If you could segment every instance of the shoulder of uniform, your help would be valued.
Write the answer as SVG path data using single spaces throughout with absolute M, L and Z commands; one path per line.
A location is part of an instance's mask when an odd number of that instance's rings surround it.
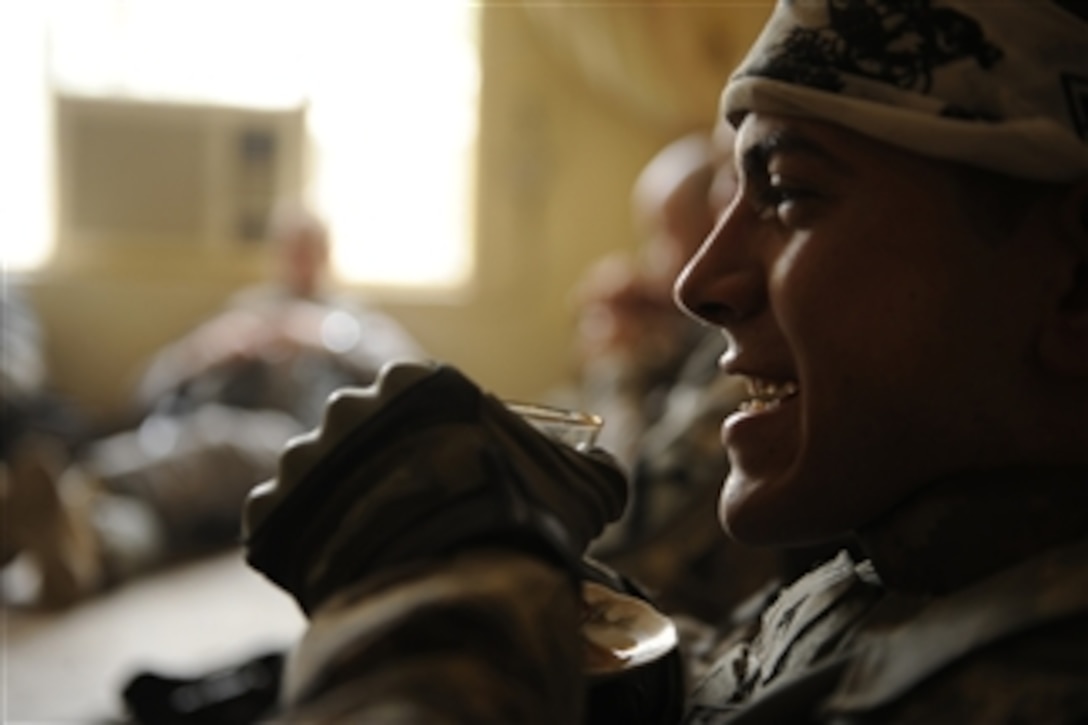
M 864 632 L 858 639 L 856 654 L 827 706 L 830 711 L 843 713 L 871 711 L 894 703 L 955 670 L 974 669 L 977 675 L 983 671 L 999 683 L 998 669 L 1016 669 L 1021 678 L 1038 666 L 1041 648 L 1051 650 L 1058 646 L 1066 653 L 1058 656 L 1069 665 L 1083 688 L 1088 671 L 1088 550 L 1088 540 L 1051 551 L 948 596 L 930 601 L 914 616 L 891 628 Z M 968 679 L 977 686 L 978 676 Z

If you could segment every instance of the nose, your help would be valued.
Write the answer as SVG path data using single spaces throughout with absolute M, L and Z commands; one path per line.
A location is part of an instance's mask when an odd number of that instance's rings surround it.
M 734 204 L 723 216 L 717 225 L 677 278 L 673 291 L 676 304 L 688 315 L 726 330 L 757 313 L 765 302 L 766 292 L 758 258 L 751 253 L 754 229 L 745 229 L 743 218 L 738 213 L 738 205 Z

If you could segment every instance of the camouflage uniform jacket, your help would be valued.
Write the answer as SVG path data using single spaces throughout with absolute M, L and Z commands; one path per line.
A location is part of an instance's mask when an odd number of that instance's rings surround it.
M 1002 476 L 935 489 L 907 503 L 859 536 L 872 559 L 857 564 L 845 553 L 811 572 L 776 595 L 749 632 L 737 634 L 711 654 L 690 658 L 691 670 L 705 673 L 689 692 L 685 723 L 1083 722 L 1088 716 L 1088 594 L 1087 479 L 1078 471 L 1057 476 Z M 484 550 L 464 553 L 455 561 L 366 583 L 316 615 L 286 677 L 288 714 L 294 719 L 400 722 L 519 723 L 631 722 L 586 708 L 577 629 L 578 601 L 563 576 L 540 562 L 518 554 Z

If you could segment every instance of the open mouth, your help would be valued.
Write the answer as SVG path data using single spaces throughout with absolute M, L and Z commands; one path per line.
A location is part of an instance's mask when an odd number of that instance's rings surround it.
M 787 400 L 797 395 L 800 387 L 796 381 L 788 380 L 770 380 L 751 377 L 747 377 L 745 381 L 749 398 L 740 404 L 739 411 L 746 413 L 754 413 L 774 409 Z

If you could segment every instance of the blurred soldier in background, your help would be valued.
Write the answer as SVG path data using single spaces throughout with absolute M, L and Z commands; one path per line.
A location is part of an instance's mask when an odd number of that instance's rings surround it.
M 138 390 L 141 407 L 148 412 L 138 427 L 91 443 L 70 463 L 51 455 L 27 456 L 10 478 L 4 513 L 9 517 L 11 549 L 25 551 L 37 562 L 41 578 L 39 603 L 59 606 L 170 558 L 237 544 L 239 515 L 246 491 L 274 473 L 278 452 L 291 437 L 319 423 L 327 396 L 341 386 L 369 384 L 386 361 L 424 358 L 421 346 L 394 319 L 349 297 L 333 293 L 328 284 L 329 241 L 324 223 L 302 207 L 282 204 L 269 224 L 269 281 L 238 292 L 224 310 L 160 351 L 151 361 Z

